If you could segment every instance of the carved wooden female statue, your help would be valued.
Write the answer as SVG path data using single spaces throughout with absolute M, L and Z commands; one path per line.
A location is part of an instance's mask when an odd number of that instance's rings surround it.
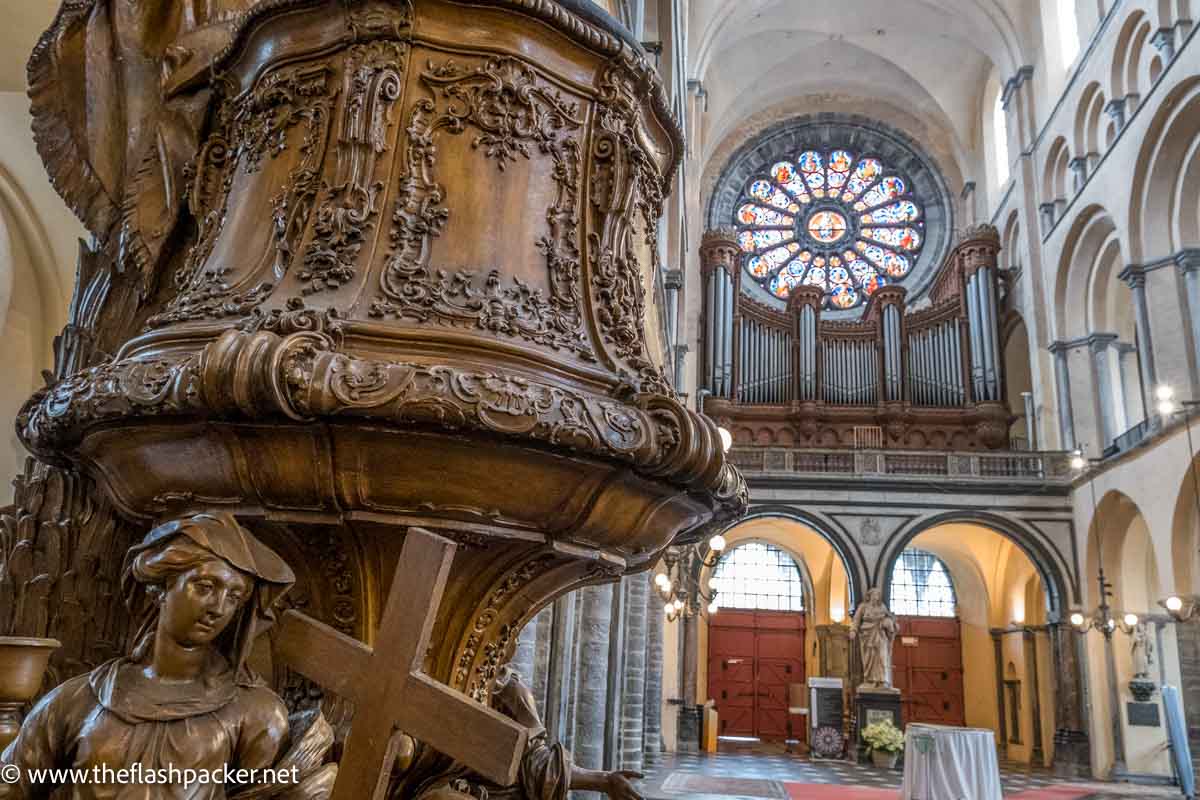
M 878 588 L 873 588 L 868 591 L 866 600 L 859 606 L 854 615 L 850 633 L 851 638 L 857 640 L 861 656 L 863 681 L 858 688 L 868 690 L 888 690 L 892 688 L 892 645 L 898 630 L 897 620 L 884 603 L 882 597 L 882 591 Z
M 317 768 L 333 739 L 328 724 L 318 717 L 288 754 L 289 718 L 282 700 L 247 669 L 246 660 L 254 639 L 272 619 L 272 608 L 295 580 L 289 565 L 225 513 L 201 514 L 155 527 L 128 555 L 122 582 L 126 601 L 139 626 L 132 652 L 62 684 L 39 701 L 0 760 L 23 768 L 19 783 L 0 786 L 0 798 L 48 798 L 56 786 L 33 782 L 32 770 L 54 768 L 91 770 L 102 778 L 127 768 L 147 775 L 153 770 L 252 770 L 296 764 L 298 771 L 276 786 L 244 786 L 252 797 L 326 798 L 337 769 L 333 765 Z M 205 781 L 197 775 L 192 786 L 105 783 L 94 781 L 72 785 L 68 796 L 77 800 L 168 798 L 224 799 L 229 787 L 221 781 Z

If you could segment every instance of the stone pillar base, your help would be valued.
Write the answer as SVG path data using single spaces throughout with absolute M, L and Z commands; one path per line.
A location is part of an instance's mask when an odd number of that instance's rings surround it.
M 678 707 L 677 748 L 678 752 L 695 753 L 700 751 L 703 711 L 702 706 L 684 704 Z
M 1091 777 L 1090 749 L 1087 733 L 1065 729 L 1057 729 L 1054 736 L 1054 751 L 1052 768 L 1056 777 L 1077 779 Z
M 854 749 L 847 748 L 851 752 L 855 752 L 859 763 L 867 759 L 867 748 L 862 731 L 869 725 L 889 716 L 896 727 L 903 730 L 901 695 L 899 691 L 894 689 L 883 689 L 875 690 L 860 688 L 855 692 L 856 725 L 857 735 Z

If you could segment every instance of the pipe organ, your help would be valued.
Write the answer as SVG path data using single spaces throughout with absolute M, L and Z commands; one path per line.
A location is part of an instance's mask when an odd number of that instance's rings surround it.
M 1006 446 L 1011 415 L 1004 402 L 1003 367 L 998 327 L 998 236 L 992 226 L 983 225 L 970 229 L 947 258 L 928 292 L 930 302 L 917 310 L 906 309 L 906 289 L 896 285 L 881 287 L 871 298 L 860 321 L 822 320 L 823 293 L 815 287 L 795 286 L 784 310 L 758 301 L 741 291 L 741 254 L 731 232 L 723 230 L 706 233 L 701 249 L 705 292 L 703 323 L 705 410 L 749 441 L 826 447 L 853 446 L 853 429 L 877 425 L 884 433 L 884 446 L 911 449 L 997 448 Z

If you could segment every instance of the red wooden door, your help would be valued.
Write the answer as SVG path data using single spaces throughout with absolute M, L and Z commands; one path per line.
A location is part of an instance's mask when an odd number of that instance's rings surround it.
M 901 691 L 904 721 L 961 726 L 965 724 L 961 631 L 958 619 L 923 617 L 899 616 L 900 632 L 894 643 L 893 661 L 895 686 Z
M 715 701 L 720 722 L 720 734 L 726 736 L 754 736 L 764 739 L 783 740 L 788 734 L 788 683 L 804 683 L 804 615 L 800 612 L 780 612 L 723 610 L 709 620 L 708 696 Z

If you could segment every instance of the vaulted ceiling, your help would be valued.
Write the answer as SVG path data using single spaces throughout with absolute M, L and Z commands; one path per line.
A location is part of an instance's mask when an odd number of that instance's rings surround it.
M 889 122 L 929 145 L 951 179 L 965 171 L 972 142 L 976 142 L 984 87 L 992 73 L 1008 78 L 1027 60 L 1022 55 L 1031 21 L 1039 12 L 1034 0 L 738 0 L 694 0 L 689 25 L 691 72 L 708 94 L 708 109 L 701 121 L 701 155 L 706 175 L 721 168 L 722 155 L 753 132 L 746 130 L 746 120 L 758 115 L 763 127 L 786 116 L 828 110 L 862 113 L 876 103 Z

